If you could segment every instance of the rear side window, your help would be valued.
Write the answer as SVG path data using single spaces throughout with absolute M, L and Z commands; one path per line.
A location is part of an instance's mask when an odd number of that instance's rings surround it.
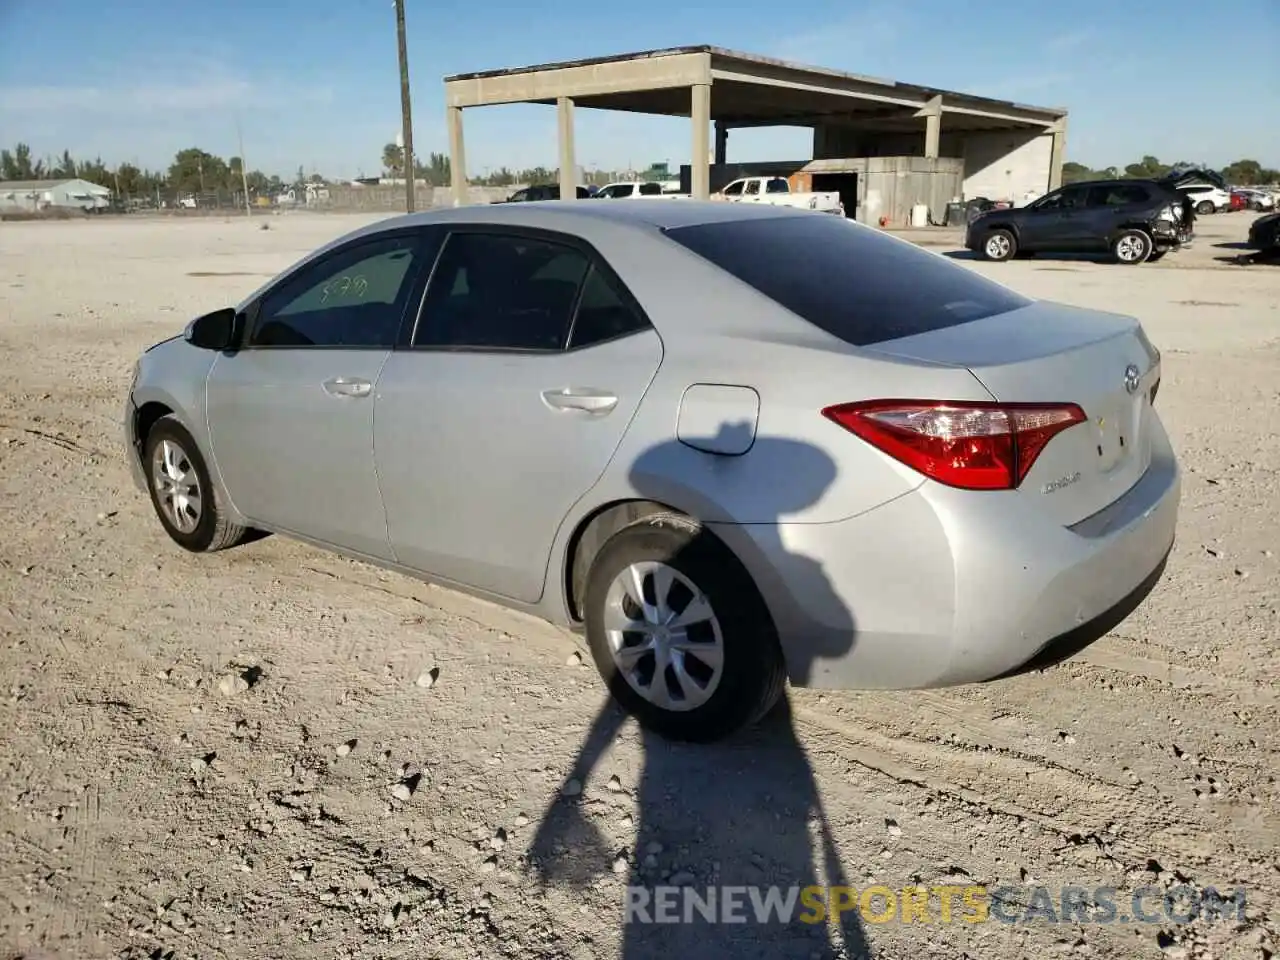
M 773 178 L 768 181 L 766 187 L 766 192 L 772 194 L 789 192 L 789 182 L 781 178 Z
M 1150 194 L 1146 188 L 1140 185 L 1128 184 L 1113 184 L 1091 188 L 1089 206 L 1122 206 L 1147 202 L 1150 198 Z
M 726 221 L 667 230 L 667 236 L 742 281 L 810 323 L 857 347 L 947 328 L 1028 306 L 1032 301 L 939 256 L 828 214 L 804 214 L 792 217 Z
M 654 196 L 661 195 L 662 189 L 661 185 L 655 182 L 646 182 L 639 185 L 639 194 L 645 196 Z

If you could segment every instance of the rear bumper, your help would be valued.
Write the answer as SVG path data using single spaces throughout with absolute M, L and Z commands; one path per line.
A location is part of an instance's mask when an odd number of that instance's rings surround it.
M 1000 677 L 1062 644 L 1077 650 L 1116 625 L 1153 589 L 1174 540 L 1180 496 L 1180 472 L 1166 436 L 1159 428 L 1150 469 L 1134 487 L 1106 509 L 1069 529 L 1053 524 L 1037 511 L 1034 500 L 1014 494 L 977 495 L 927 482 L 910 493 L 858 517 L 827 524 L 719 525 L 715 528 L 749 568 L 774 617 L 793 685 L 853 689 L 902 689 L 946 686 Z

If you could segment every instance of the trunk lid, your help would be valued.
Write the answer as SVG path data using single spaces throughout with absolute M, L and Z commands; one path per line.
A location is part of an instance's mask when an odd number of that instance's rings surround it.
M 880 354 L 965 366 L 996 400 L 1013 403 L 1076 403 L 1083 409 L 1089 420 L 1068 428 L 1049 442 L 1018 489 L 1019 496 L 1034 498 L 1055 521 L 1070 526 L 1106 508 L 1136 484 L 1149 467 L 1154 413 L 1151 394 L 1160 376 L 1160 356 L 1134 318 L 1038 301 L 1024 308 L 980 320 L 864 348 Z

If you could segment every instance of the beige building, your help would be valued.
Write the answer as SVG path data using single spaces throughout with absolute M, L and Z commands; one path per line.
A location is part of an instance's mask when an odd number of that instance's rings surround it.
M 896 221 L 914 204 L 925 203 L 934 211 L 956 196 L 1020 201 L 1060 185 L 1068 114 L 1064 109 L 1040 107 L 802 65 L 710 46 L 694 46 L 449 76 L 444 80 L 455 203 L 466 202 L 464 115 L 467 109 L 494 104 L 530 102 L 556 106 L 559 122 L 559 165 L 564 196 L 573 196 L 575 106 L 691 118 L 689 164 L 682 169 L 682 181 L 695 198 L 704 198 L 728 180 L 754 172 L 800 174 L 814 190 L 838 190 L 850 215 L 869 221 L 884 216 Z M 813 155 L 790 164 L 753 164 L 749 158 L 728 158 L 732 130 L 760 126 L 812 127 Z

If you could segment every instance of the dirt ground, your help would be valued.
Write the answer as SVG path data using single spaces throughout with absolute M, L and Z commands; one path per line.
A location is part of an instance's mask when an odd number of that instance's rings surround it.
M 1249 214 L 1204 219 L 1198 248 L 1139 269 L 1055 258 L 971 266 L 1031 295 L 1138 315 L 1165 356 L 1158 404 L 1186 469 L 1180 535 L 1165 578 L 1143 607 L 1099 643 L 1057 668 L 997 683 L 916 693 L 791 693 L 791 713 L 730 745 L 685 749 L 653 743 L 602 705 L 602 688 L 573 636 L 477 601 L 273 537 L 213 556 L 190 556 L 170 543 L 126 471 L 118 418 L 135 355 L 200 312 L 232 303 L 313 247 L 364 221 L 334 216 L 0 224 L 0 523 L 0 956 L 57 957 L 667 958 L 855 956 L 1005 960 L 1063 956 L 1265 959 L 1280 951 L 1280 895 L 1279 538 L 1280 268 L 1225 266 Z M 1028 904 L 1036 887 L 1115 887 L 1126 920 L 1002 921 L 848 922 L 835 934 L 819 925 L 702 927 L 691 946 L 687 927 L 622 925 L 624 884 L 788 884 L 841 879 L 854 886 L 1013 885 Z M 1128 891 L 1144 886 L 1245 891 L 1242 915 L 1179 925 L 1153 894 L 1146 923 L 1127 917 Z

